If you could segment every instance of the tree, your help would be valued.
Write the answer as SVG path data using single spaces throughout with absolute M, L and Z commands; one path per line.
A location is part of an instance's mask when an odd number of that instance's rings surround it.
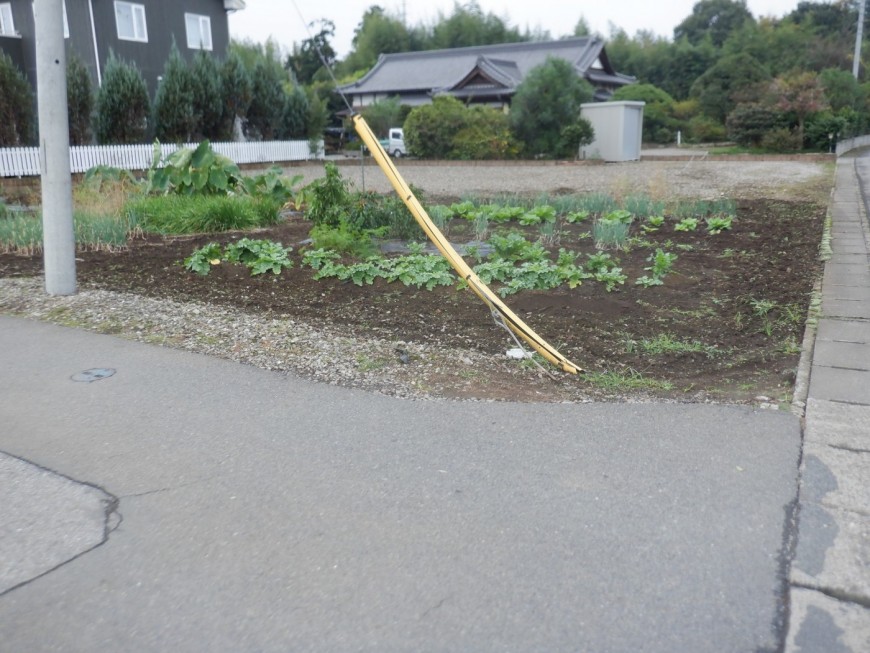
M 452 13 L 447 18 L 439 12 L 439 19 L 433 28 L 431 42 L 428 47 L 433 49 L 452 48 L 515 42 L 527 40 L 517 29 L 508 27 L 505 21 L 491 13 L 485 14 L 476 0 L 463 5 L 455 1 Z
M 9 147 L 24 145 L 30 142 L 34 121 L 33 113 L 34 99 L 30 85 L 22 73 L 5 52 L 0 51 L 0 146 Z
M 162 79 L 159 83 L 154 102 L 155 135 L 160 141 L 178 143 L 189 142 L 199 119 L 194 110 L 194 78 L 173 42 L 165 67 Z
M 79 57 L 73 52 L 70 56 L 67 63 L 67 90 L 69 137 L 71 145 L 83 145 L 91 142 L 91 122 L 94 103 L 94 97 L 90 75 Z
M 797 133 L 799 142 L 803 143 L 804 127 L 807 118 L 813 114 L 826 110 L 829 106 L 825 98 L 824 88 L 818 75 L 812 72 L 795 72 L 778 77 L 771 82 L 770 91 L 777 109 L 794 115 L 797 123 Z
M 280 123 L 277 136 L 282 139 L 295 139 L 306 138 L 308 134 L 309 113 L 310 109 L 309 102 L 304 90 L 295 85 L 290 92 L 285 94 Z
M 251 80 L 239 53 L 231 49 L 229 55 L 222 65 L 220 71 L 222 98 L 222 111 L 220 127 L 221 139 L 232 140 L 234 136 L 234 127 L 237 119 L 244 123 L 251 100 Z
M 95 111 L 95 129 L 97 141 L 101 143 L 120 143 L 124 144 L 145 142 L 147 133 L 150 104 L 146 84 L 138 68 L 133 64 L 128 64 L 110 52 L 103 76 L 103 83 L 97 95 Z
M 677 41 L 684 37 L 691 43 L 697 45 L 709 37 L 713 44 L 718 47 L 722 46 L 730 34 L 741 27 L 747 22 L 755 22 L 751 12 L 747 9 L 745 0 L 701 0 L 693 6 L 692 14 L 683 20 L 674 30 L 674 40 Z
M 364 118 L 374 133 L 380 137 L 385 137 L 391 127 L 401 126 L 400 117 L 402 113 L 401 105 L 398 97 L 393 97 L 380 100 L 365 108 L 361 112 Z
M 737 54 L 724 57 L 697 79 L 693 84 L 690 92 L 691 96 L 696 98 L 703 113 L 722 122 L 737 104 L 739 94 L 755 95 L 755 89 L 768 82 L 771 77 L 757 60 L 748 54 Z
M 513 132 L 524 145 L 527 154 L 535 156 L 542 155 L 558 158 L 575 155 L 562 136 L 562 129 L 567 125 L 574 124 L 579 116 L 580 105 L 591 100 L 594 94 L 592 86 L 578 75 L 576 69 L 566 59 L 548 58 L 545 63 L 532 69 L 517 89 L 512 102 L 510 117 Z
M 349 73 L 359 70 L 367 70 L 375 64 L 380 54 L 385 54 L 410 51 L 411 47 L 411 40 L 409 32 L 401 20 L 387 15 L 381 6 L 375 5 L 366 10 L 360 23 L 357 27 L 352 43 L 354 49 L 343 62 L 342 69 Z
M 335 25 L 331 20 L 321 19 L 319 22 L 321 27 L 318 33 L 303 41 L 301 45 L 294 44 L 292 54 L 287 57 L 285 67 L 292 72 L 299 83 L 308 84 L 313 80 L 315 75 L 324 65 L 324 59 L 327 66 L 332 66 L 336 59 L 336 52 L 332 47 L 330 41 L 334 36 L 335 30 Z
M 643 120 L 643 138 L 644 142 L 668 143 L 673 140 L 678 123 L 673 114 L 675 101 L 669 94 L 651 84 L 631 84 L 618 89 L 614 93 L 611 99 L 615 101 L 645 101 Z
M 261 58 L 255 65 L 251 79 L 251 101 L 247 111 L 246 134 L 256 139 L 263 140 L 270 140 L 274 138 L 278 130 L 284 105 L 284 94 L 283 85 L 286 80 L 286 76 L 280 66 Z
M 223 101 L 221 69 L 214 57 L 204 50 L 199 50 L 195 56 L 190 70 L 193 82 L 193 113 L 199 117 L 199 121 L 194 130 L 197 139 L 220 140 L 222 133 L 221 125 L 223 117 Z

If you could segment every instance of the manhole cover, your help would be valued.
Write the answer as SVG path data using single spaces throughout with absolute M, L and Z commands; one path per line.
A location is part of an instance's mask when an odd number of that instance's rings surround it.
M 94 368 L 85 370 L 72 376 L 71 380 L 79 382 L 91 382 L 110 377 L 115 374 L 116 370 L 109 368 Z

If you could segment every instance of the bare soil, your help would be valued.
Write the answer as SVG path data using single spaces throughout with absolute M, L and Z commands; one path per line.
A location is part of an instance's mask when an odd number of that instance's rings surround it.
M 694 232 L 676 232 L 673 219 L 648 239 L 679 255 L 663 286 L 644 288 L 636 285 L 654 248 L 639 246 L 615 253 L 629 281 L 612 293 L 590 280 L 574 290 L 528 291 L 508 297 L 505 302 L 539 334 L 591 374 L 577 378 L 557 372 L 557 383 L 529 368 L 528 373 L 505 377 L 494 368 L 462 376 L 464 382 L 447 383 L 443 368 L 422 381 L 439 396 L 532 400 L 541 398 L 571 400 L 581 394 L 623 396 L 635 394 L 681 400 L 751 401 L 762 394 L 774 401 L 788 401 L 792 390 L 810 297 L 822 267 L 818 255 L 826 208 L 822 201 L 756 197 L 739 200 L 732 230 L 710 237 L 702 227 Z M 320 323 L 357 338 L 367 338 L 433 345 L 485 354 L 513 367 L 528 366 L 528 362 L 504 362 L 504 352 L 514 344 L 471 291 L 445 287 L 429 291 L 378 282 L 361 288 L 349 282 L 313 279 L 313 271 L 300 265 L 299 244 L 306 238 L 311 224 L 297 216 L 255 235 L 294 246 L 295 266 L 279 275 L 252 277 L 244 267 L 221 263 L 205 278 L 185 270 L 180 262 L 196 248 L 210 241 L 225 243 L 249 234 L 232 233 L 169 238 L 151 235 L 135 239 L 123 252 L 79 252 L 77 270 L 81 286 L 186 302 L 195 301 L 236 308 L 265 319 L 280 317 Z M 42 258 L 0 254 L 0 277 L 40 275 Z M 576 237 L 590 225 L 570 225 L 560 245 L 585 253 L 595 251 L 591 242 Z M 454 222 L 450 235 L 454 241 L 469 240 L 468 226 Z M 459 199 L 444 193 L 437 200 Z

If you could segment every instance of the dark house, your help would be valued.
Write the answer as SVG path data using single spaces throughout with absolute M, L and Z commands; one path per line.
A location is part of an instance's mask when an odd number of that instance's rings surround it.
M 103 71 L 111 51 L 124 60 L 137 63 L 153 96 L 174 39 L 179 51 L 189 60 L 197 50 L 203 49 L 223 55 L 229 44 L 227 12 L 245 8 L 245 0 L 142 0 L 135 2 L 124 0 L 64 0 L 64 30 L 68 57 L 73 51 L 90 71 L 95 86 L 101 85 Z M 0 50 L 5 51 L 27 76 L 35 89 L 36 69 L 34 7 L 32 0 L 0 0 Z
M 357 81 L 341 88 L 357 110 L 383 99 L 398 96 L 402 104 L 413 106 L 429 103 L 436 94 L 449 94 L 466 102 L 506 107 L 519 85 L 531 69 L 545 62 L 548 57 L 562 58 L 570 62 L 578 74 L 588 80 L 596 90 L 596 100 L 607 100 L 615 89 L 634 82 L 635 78 L 617 73 L 608 60 L 602 40 L 596 37 L 580 37 L 551 41 L 539 41 L 382 55 L 371 71 Z

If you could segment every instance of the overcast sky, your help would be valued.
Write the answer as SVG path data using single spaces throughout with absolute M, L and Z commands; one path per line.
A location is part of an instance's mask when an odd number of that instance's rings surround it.
M 563 0 L 478 0 L 483 12 L 496 14 L 513 27 L 548 30 L 554 39 L 571 33 L 580 16 L 584 17 L 592 30 L 608 36 L 611 23 L 623 29 L 631 36 L 643 28 L 671 39 L 674 27 L 690 14 L 696 0 L 625 0 L 570 2 Z M 407 23 L 411 25 L 435 23 L 439 11 L 449 16 L 454 5 L 453 0 L 418 0 L 410 2 L 399 0 L 295 0 L 300 12 L 307 22 L 326 18 L 335 22 L 336 30 L 333 46 L 340 57 L 348 55 L 354 31 L 368 7 L 378 4 L 399 17 L 404 9 Z M 300 42 L 308 37 L 304 25 L 291 0 L 248 0 L 246 9 L 229 15 L 230 37 L 264 42 L 271 36 L 288 51 L 294 42 Z M 796 8 L 799 0 L 748 0 L 747 6 L 756 17 L 765 16 L 781 17 Z

